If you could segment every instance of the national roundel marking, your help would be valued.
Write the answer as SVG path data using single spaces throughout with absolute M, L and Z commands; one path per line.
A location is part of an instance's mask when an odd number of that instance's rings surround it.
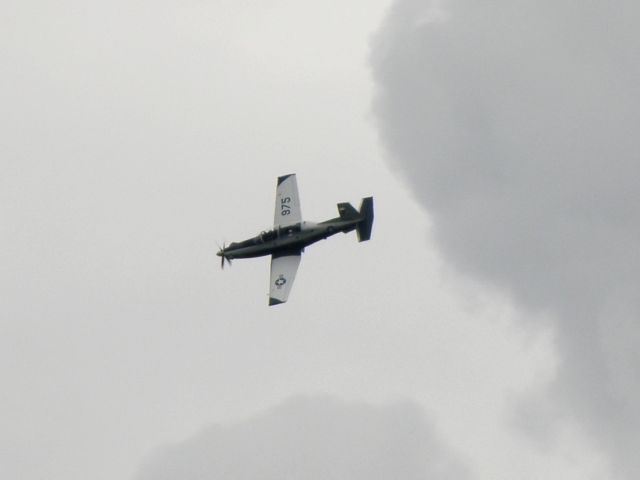
M 275 284 L 278 288 L 280 288 L 285 284 L 287 280 L 285 279 L 283 275 L 281 275 L 276 279 Z

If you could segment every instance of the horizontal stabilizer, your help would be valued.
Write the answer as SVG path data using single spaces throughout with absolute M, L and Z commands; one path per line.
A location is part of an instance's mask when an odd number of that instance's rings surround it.
M 360 214 L 349 202 L 345 202 L 343 203 L 338 203 L 337 205 L 341 220 L 355 220 L 359 218 Z

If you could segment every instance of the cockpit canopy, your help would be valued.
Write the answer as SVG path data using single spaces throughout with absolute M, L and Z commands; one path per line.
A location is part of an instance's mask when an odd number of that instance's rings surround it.
M 271 230 L 269 231 L 262 231 L 259 236 L 259 237 L 262 243 L 267 242 L 273 240 L 277 238 L 277 231 L 275 230 Z
M 275 229 L 267 231 L 262 231 L 259 236 L 259 239 L 262 243 L 271 241 L 277 238 L 286 237 L 296 234 L 301 232 L 302 228 L 301 223 L 297 223 L 284 227 L 279 227 Z

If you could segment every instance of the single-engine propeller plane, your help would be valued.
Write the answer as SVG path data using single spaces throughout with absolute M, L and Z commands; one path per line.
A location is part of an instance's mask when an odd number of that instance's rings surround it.
M 274 228 L 269 231 L 264 231 L 255 237 L 223 247 L 216 254 L 221 257 L 221 267 L 224 268 L 225 261 L 231 264 L 231 259 L 257 257 L 271 255 L 270 291 L 269 305 L 277 305 L 287 301 L 300 261 L 302 253 L 305 247 L 340 232 L 346 233 L 356 229 L 358 241 L 365 241 L 370 239 L 374 216 L 373 209 L 373 197 L 362 198 L 359 212 L 349 203 L 337 203 L 339 217 L 318 223 L 302 221 L 301 210 L 295 173 L 278 177 L 275 207 Z

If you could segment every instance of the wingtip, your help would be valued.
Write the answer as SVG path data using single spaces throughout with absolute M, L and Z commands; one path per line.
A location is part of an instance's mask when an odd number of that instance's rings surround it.
M 269 306 L 278 305 L 284 303 L 286 303 L 282 301 L 272 297 L 270 297 L 269 300 Z
M 291 173 L 293 174 L 289 174 L 281 176 L 278 177 L 278 185 L 279 185 L 283 182 L 288 178 L 295 175 L 295 173 Z

